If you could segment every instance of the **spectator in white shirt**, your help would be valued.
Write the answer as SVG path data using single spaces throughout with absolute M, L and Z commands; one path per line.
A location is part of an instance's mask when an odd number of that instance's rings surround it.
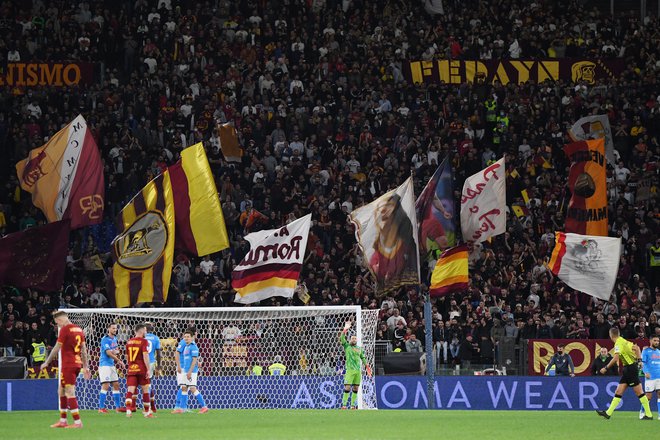
M 212 269 L 215 264 L 210 258 L 210 256 L 206 255 L 201 263 L 200 261 L 200 266 L 203 272 L 207 275 L 211 274 Z

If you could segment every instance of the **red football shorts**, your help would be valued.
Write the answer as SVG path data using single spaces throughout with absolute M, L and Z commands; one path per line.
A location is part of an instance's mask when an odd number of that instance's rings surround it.
M 79 367 L 65 367 L 60 370 L 60 384 L 63 388 L 68 385 L 72 385 L 75 386 L 77 378 L 80 372 L 81 368 Z
M 127 387 L 134 387 L 141 386 L 150 385 L 150 379 L 147 378 L 145 374 L 139 374 L 137 375 L 128 375 L 126 379 L 126 383 Z

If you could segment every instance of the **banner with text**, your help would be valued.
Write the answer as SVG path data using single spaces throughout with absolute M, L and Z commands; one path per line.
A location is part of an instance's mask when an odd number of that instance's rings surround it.
M 47 62 L 27 61 L 23 62 L 6 63 L 6 67 L 0 69 L 0 86 L 19 87 L 33 87 L 40 86 L 63 87 L 78 85 L 88 85 L 93 83 L 98 74 L 95 74 L 100 65 L 96 63 L 74 61 L 70 62 Z
M 571 356 L 575 369 L 576 376 L 591 376 L 591 365 L 602 347 L 604 347 L 611 351 L 614 345 L 612 341 L 608 339 L 593 339 L 577 340 L 555 339 L 533 339 L 528 341 L 528 375 L 544 375 L 546 367 L 550 359 L 555 352 L 558 344 L 565 344 L 564 352 Z M 649 345 L 648 340 L 638 339 L 633 341 L 637 345 L 642 349 Z
M 523 60 L 450 60 L 414 61 L 404 63 L 403 71 L 404 76 L 410 83 L 436 83 L 459 84 L 467 82 L 474 82 L 477 78 L 489 84 L 499 82 L 505 85 L 509 83 L 524 83 L 530 81 L 541 83 L 547 80 L 554 81 L 561 80 L 575 83 L 583 81 L 590 85 L 619 76 L 623 72 L 625 65 L 623 59 L 593 59 L 589 60 L 572 58 L 563 59 Z
M 506 229 L 506 207 L 505 166 L 505 159 L 503 158 L 493 164 L 466 179 L 462 190 L 461 199 L 460 217 L 463 240 L 467 242 L 479 243 L 497 235 L 504 233 Z

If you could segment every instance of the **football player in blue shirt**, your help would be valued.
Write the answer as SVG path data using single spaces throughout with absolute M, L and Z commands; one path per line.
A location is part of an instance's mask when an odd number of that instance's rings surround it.
M 113 398 L 117 412 L 125 412 L 125 407 L 123 407 L 119 388 L 118 375 L 116 367 L 124 368 L 124 364 L 118 356 L 119 350 L 116 335 L 118 331 L 118 326 L 114 323 L 110 323 L 107 328 L 107 334 L 102 338 L 100 346 L 99 368 L 98 374 L 101 385 L 99 397 L 99 413 L 107 413 L 106 404 L 108 390 L 111 384 L 113 388 Z
M 659 414 L 658 419 L 660 419 L 660 337 L 656 336 L 652 336 L 650 339 L 650 347 L 646 347 L 642 352 L 642 370 L 645 376 L 644 386 L 644 390 L 650 403 L 652 398 L 652 394 L 655 390 L 656 394 Z
M 153 323 L 149 322 L 145 322 L 147 333 L 144 335 L 148 342 L 149 360 L 150 361 L 149 368 L 150 376 L 152 379 L 152 384 L 150 388 L 151 392 L 151 409 L 154 413 L 156 412 L 155 399 L 155 377 L 160 373 L 161 353 L 161 343 L 160 338 L 153 333 L 154 330 Z
M 184 344 L 179 344 L 177 350 L 180 354 L 179 358 L 175 357 L 177 360 L 177 372 L 179 376 L 180 384 L 182 381 L 180 400 L 174 413 L 181 413 L 187 410 L 188 402 L 188 388 L 192 393 L 196 397 L 201 408 L 199 412 L 201 414 L 208 412 L 208 408 L 206 405 L 202 395 L 197 389 L 197 385 L 199 349 L 194 340 L 194 331 L 188 328 L 183 335 L 183 340 Z

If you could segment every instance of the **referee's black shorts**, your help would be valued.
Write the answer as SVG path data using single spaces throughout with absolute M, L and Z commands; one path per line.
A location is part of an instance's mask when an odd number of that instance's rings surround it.
M 638 368 L 637 363 L 631 365 L 627 365 L 623 367 L 623 373 L 619 383 L 628 385 L 629 387 L 633 387 L 641 383 L 639 379 Z

